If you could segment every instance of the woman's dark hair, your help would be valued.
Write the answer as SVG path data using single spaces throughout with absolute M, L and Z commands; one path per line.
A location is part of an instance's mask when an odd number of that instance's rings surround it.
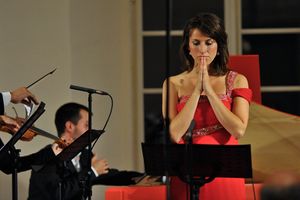
M 184 25 L 183 39 L 180 50 L 180 55 L 183 61 L 184 66 L 184 70 L 191 71 L 194 66 L 194 61 L 193 57 L 188 53 L 190 53 L 189 48 L 189 41 L 190 35 L 192 30 L 197 29 L 201 31 L 204 34 L 213 39 L 217 42 L 218 46 L 218 54 L 210 65 L 209 70 L 209 74 L 218 76 L 226 74 L 228 70 L 227 65 L 229 57 L 228 47 L 227 40 L 227 35 L 222 21 L 219 17 L 214 14 L 210 13 L 203 13 L 195 16 L 188 20 L 185 26 Z
M 89 112 L 88 108 L 86 106 L 76 103 L 70 102 L 72 103 L 67 103 L 61 106 L 56 112 L 55 119 L 55 123 L 57 131 L 58 136 L 61 137 L 62 134 L 65 130 L 65 124 L 67 121 L 71 121 L 72 123 L 76 125 L 81 118 L 80 111 L 83 110 Z

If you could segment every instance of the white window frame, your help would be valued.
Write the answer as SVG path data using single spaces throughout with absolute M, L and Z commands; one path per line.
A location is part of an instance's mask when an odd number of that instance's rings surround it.
M 229 52 L 233 55 L 242 53 L 242 36 L 245 35 L 270 34 L 295 34 L 300 33 L 300 28 L 264 28 L 242 29 L 242 21 L 241 0 L 224 0 L 224 19 L 226 32 L 228 33 L 228 40 Z M 142 0 L 132 0 L 136 3 L 135 21 L 137 25 L 137 31 L 136 38 L 137 36 L 136 55 L 136 60 L 137 70 L 136 77 L 138 98 L 137 99 L 137 122 L 136 131 L 138 132 L 137 145 L 140 146 L 140 143 L 144 141 L 144 109 L 143 104 L 144 100 L 143 98 L 145 94 L 161 94 L 162 90 L 161 88 L 143 88 L 143 43 L 143 37 L 163 36 L 167 33 L 164 31 L 143 31 L 142 26 Z M 271 92 L 300 92 L 300 85 L 296 85 L 294 86 L 262 86 L 261 89 L 262 93 Z M 143 169 L 143 160 L 141 150 L 137 157 L 137 165 L 139 169 Z M 173 36 L 182 36 L 182 30 L 172 30 L 170 34 Z

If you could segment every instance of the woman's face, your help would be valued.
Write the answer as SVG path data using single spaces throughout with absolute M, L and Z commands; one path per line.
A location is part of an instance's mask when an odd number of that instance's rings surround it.
M 213 39 L 203 34 L 202 33 L 199 29 L 195 28 L 196 29 L 192 29 L 190 34 L 189 41 L 189 45 L 190 55 L 193 57 L 195 64 L 196 67 L 197 63 L 200 63 L 200 59 L 204 57 L 205 58 L 208 65 L 213 61 L 217 54 L 218 46 L 217 42 Z

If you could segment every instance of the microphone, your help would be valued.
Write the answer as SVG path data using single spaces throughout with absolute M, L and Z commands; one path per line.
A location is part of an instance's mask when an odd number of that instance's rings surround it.
M 89 88 L 82 87 L 80 86 L 70 85 L 70 89 L 78 90 L 81 91 L 90 93 L 94 93 L 102 95 L 109 95 L 107 92 L 99 90 L 97 90 Z
M 191 122 L 189 127 L 185 135 L 184 141 L 186 142 L 184 143 L 191 144 L 192 144 L 192 136 L 193 132 L 192 132 L 195 126 L 195 123 L 194 118 Z

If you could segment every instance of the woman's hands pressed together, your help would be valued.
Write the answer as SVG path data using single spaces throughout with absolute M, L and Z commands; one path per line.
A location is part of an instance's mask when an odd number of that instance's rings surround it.
M 197 70 L 196 68 L 198 74 L 198 78 L 197 83 L 196 83 L 194 92 L 199 92 L 199 94 L 207 94 L 213 91 L 211 84 L 209 79 L 208 66 L 206 59 L 206 57 L 202 56 L 199 58 L 199 62 L 196 63 L 197 67 L 196 65 Z

